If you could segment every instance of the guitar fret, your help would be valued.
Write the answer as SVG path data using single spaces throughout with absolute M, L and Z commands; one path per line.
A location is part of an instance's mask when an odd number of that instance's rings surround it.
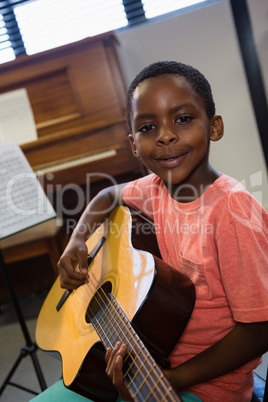
M 119 314 L 115 316 L 115 327 L 117 327 L 117 338 L 115 340 L 113 344 L 114 347 L 118 341 L 124 342 L 124 337 L 125 323 L 123 317 L 122 318 L 119 310 Z
M 113 336 L 112 343 L 111 341 L 113 348 L 117 342 L 120 341 L 124 342 L 124 332 L 125 324 L 121 316 L 120 315 L 120 311 L 115 304 L 112 309 L 112 306 L 110 312 L 109 310 L 110 315 L 109 316 L 112 321 L 111 324 L 113 326 L 110 330 L 112 333 L 112 329 L 114 331 Z
M 117 315 L 115 318 L 115 323 L 122 332 L 123 329 L 125 324 L 124 321 L 120 315 Z
M 143 351 L 144 353 L 144 348 L 143 344 L 141 344 L 139 349 L 136 351 L 136 355 L 133 359 L 132 363 L 130 364 L 128 369 L 125 374 L 125 375 L 130 374 L 135 365 L 137 360 L 139 359 L 142 366 L 140 368 L 140 365 L 137 365 L 138 368 L 132 377 L 132 380 L 136 380 L 135 379 L 140 372 L 141 370 L 141 368 L 144 364 L 142 360 L 141 360 L 139 356 Z
M 129 365 L 129 367 L 126 372 L 125 375 L 126 375 L 131 371 L 132 367 L 133 366 L 134 366 L 139 357 L 139 353 L 140 354 L 143 352 L 144 348 L 143 344 L 142 346 L 141 344 L 140 347 L 136 352 L 136 355 L 134 359 L 133 358 L 133 362 Z M 137 375 L 138 375 L 139 372 L 138 369 L 132 378 L 134 380 Z
M 128 331 L 127 333 L 125 330 L 124 334 L 123 343 L 128 344 L 132 344 L 133 340 L 133 334 L 129 332 L 131 330 L 131 326 L 130 328 L 128 324 L 130 323 L 127 323 Z
M 98 328 L 97 332 L 100 337 L 106 348 L 106 349 L 111 346 L 115 346 L 114 345 L 119 339 L 118 335 L 115 331 L 114 328 L 111 327 L 107 324 L 105 324 L 105 327 L 99 323 L 98 324 Z M 108 328 L 108 330 L 105 329 Z
M 155 402 L 155 400 L 159 398 L 159 399 L 172 402 L 177 401 L 179 401 L 178 397 L 174 395 L 174 392 L 172 388 L 167 384 L 165 388 L 161 386 L 160 382 L 159 384 L 155 384 L 155 387 L 159 386 L 158 387 L 158 389 L 154 388 L 154 390 L 151 390 L 148 395 L 146 399 L 143 398 L 142 401 L 145 402 Z M 161 390 L 159 389 L 160 387 L 161 389 Z
M 156 376 L 156 372 L 154 372 L 155 379 L 151 386 L 150 384 L 149 389 L 145 391 L 147 395 L 147 397 L 142 399 L 145 402 L 153 402 L 156 400 L 164 399 L 166 401 L 180 401 L 179 397 L 175 394 L 172 388 L 166 378 L 161 371 L 157 365 L 156 370 L 158 373 L 157 378 Z M 145 388 L 147 384 L 144 384 L 143 388 Z M 143 389 L 142 391 L 141 390 L 143 396 L 144 394 Z M 148 380 L 148 384 L 149 386 L 149 382 Z
M 138 401 L 139 400 L 143 402 L 155 402 L 156 400 L 175 401 L 180 400 L 175 396 L 171 387 L 168 383 L 163 375 L 158 379 L 150 386 L 150 376 L 153 372 L 152 368 L 149 373 L 148 371 L 145 377 L 144 375 L 142 381 L 139 385 L 136 382 L 135 391 L 132 395 L 133 398 Z
M 136 370 L 135 374 L 131 376 L 132 381 L 136 381 L 135 382 L 136 387 L 138 384 L 139 389 L 144 386 L 144 383 L 145 381 L 148 377 L 155 369 L 156 365 L 152 364 L 151 366 L 149 365 L 145 362 L 141 362 L 142 365 L 138 364 L 136 366 Z M 149 388 L 151 387 L 148 381 L 146 384 Z M 137 363 L 134 360 L 133 364 Z M 151 378 L 148 379 L 151 380 Z
M 109 337 L 109 335 L 114 329 L 109 322 L 106 317 L 107 317 L 107 313 L 104 311 L 102 315 L 102 319 L 100 319 L 98 323 L 100 326 L 103 333 L 106 333 L 107 337 Z
M 151 371 L 147 371 L 146 373 L 147 374 L 142 377 L 142 381 L 137 390 L 135 394 L 134 393 L 134 398 L 136 397 L 138 393 L 140 393 L 142 388 L 145 387 L 149 388 L 150 391 L 150 387 L 149 387 L 147 382 L 146 381 L 149 377 L 152 371 L 152 369 L 149 370 Z
M 170 395 L 171 388 L 166 380 L 166 379 L 162 373 L 161 372 L 161 376 L 156 380 L 151 388 L 147 394 L 148 395 L 146 399 L 144 400 L 147 402 L 151 400 L 155 401 L 157 395 L 161 396 L 163 399 L 163 397 L 168 397 L 168 395 Z M 165 389 L 163 386 L 163 381 L 165 384 Z M 166 398 L 164 399 L 167 400 Z
M 143 400 L 145 399 L 144 394 L 148 395 L 154 387 L 155 382 L 152 382 L 152 377 L 156 368 L 160 369 L 159 368 L 146 350 L 143 345 L 143 349 L 142 351 L 144 355 L 144 348 L 145 350 L 146 360 L 144 361 L 137 355 L 125 376 L 126 383 L 131 391 L 132 391 L 133 397 L 137 397 L 137 393 L 142 389 L 143 392 L 141 393 Z M 157 376 L 160 376 L 162 372 L 160 370 L 160 374 Z M 161 394 L 159 398 L 161 400 Z M 145 383 L 146 379 L 148 381 Z M 129 378 L 126 377 L 129 375 Z
M 117 342 L 121 341 L 126 343 L 130 341 L 130 340 L 124 332 L 124 328 L 126 324 L 123 322 L 124 316 L 123 319 L 120 315 L 120 311 L 116 305 L 107 303 L 105 305 L 92 320 L 93 325 L 95 326 L 96 331 L 102 340 L 106 349 L 110 346 L 114 347 Z
M 135 333 L 133 329 L 125 315 L 123 313 L 121 308 L 117 305 L 116 300 L 112 295 L 112 298 L 114 302 L 113 307 L 116 311 L 117 315 L 116 313 L 115 315 L 113 311 L 111 311 L 111 318 L 113 319 L 115 328 L 116 327 L 120 330 L 120 334 L 121 336 L 120 341 L 127 344 L 132 342 Z
M 92 323 L 97 333 L 104 344 L 104 345 L 106 348 L 110 346 L 109 345 L 107 334 L 106 332 L 107 324 L 103 319 L 103 315 L 101 315 L 101 309 L 91 320 Z
M 142 387 L 144 382 L 150 373 L 152 372 L 153 368 L 146 368 L 144 365 L 143 367 L 139 368 L 139 369 L 136 373 L 136 375 L 132 377 L 134 381 L 135 380 L 137 381 L 135 382 L 141 381 L 139 385 L 141 387 Z M 140 379 L 138 378 L 139 376 L 141 377 Z
M 175 397 L 173 391 L 168 382 L 159 368 L 151 357 L 149 353 L 147 353 L 145 362 L 142 362 L 141 366 L 135 363 L 138 358 L 136 358 L 132 365 L 136 364 L 136 370 L 135 374 L 127 378 L 127 374 L 128 374 L 132 367 L 130 368 L 124 377 L 126 383 L 132 391 L 132 397 L 143 402 L 148 401 L 155 402 L 155 400 L 163 400 L 164 396 L 166 401 L 178 401 L 179 399 Z

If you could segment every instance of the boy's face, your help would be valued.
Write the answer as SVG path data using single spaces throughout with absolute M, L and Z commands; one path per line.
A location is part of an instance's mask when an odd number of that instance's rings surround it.
M 205 179 L 208 173 L 208 155 L 210 139 L 216 140 L 215 136 L 214 118 L 208 119 L 204 101 L 195 92 L 184 78 L 166 74 L 143 81 L 136 89 L 133 97 L 131 118 L 132 132 L 130 139 L 134 155 L 140 158 L 146 166 L 166 183 L 172 184 L 187 183 L 197 186 L 207 183 Z

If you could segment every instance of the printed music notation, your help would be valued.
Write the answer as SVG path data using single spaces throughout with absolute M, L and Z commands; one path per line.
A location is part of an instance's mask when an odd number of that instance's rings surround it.
M 57 216 L 55 212 L 21 149 L 16 143 L 7 143 L 5 144 L 0 144 L 0 239 L 4 238 L 23 230 Z

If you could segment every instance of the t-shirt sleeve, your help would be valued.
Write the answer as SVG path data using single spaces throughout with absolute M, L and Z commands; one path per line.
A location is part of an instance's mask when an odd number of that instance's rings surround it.
M 244 322 L 259 322 L 268 320 L 268 215 L 258 202 L 247 193 L 239 192 L 232 195 L 223 209 L 221 229 L 218 233 L 217 244 L 219 264 L 222 281 L 233 316 L 235 321 Z

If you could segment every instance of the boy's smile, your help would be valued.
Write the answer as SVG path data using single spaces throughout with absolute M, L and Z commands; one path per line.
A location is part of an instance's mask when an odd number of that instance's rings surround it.
M 168 185 L 193 185 L 197 189 L 211 184 L 219 175 L 216 171 L 213 171 L 208 162 L 209 143 L 210 139 L 215 141 L 221 138 L 219 123 L 220 116 L 214 116 L 210 121 L 207 116 L 205 103 L 195 92 L 184 78 L 173 75 L 164 74 L 141 82 L 134 92 L 132 103 L 132 112 L 131 116 L 132 132 L 130 139 L 134 155 L 140 158 L 147 168 L 159 176 Z
M 163 168 L 171 169 L 181 165 L 183 162 L 188 152 L 182 153 L 180 153 L 176 152 L 178 153 L 165 154 L 158 156 L 158 157 L 154 159 L 159 162 L 159 165 L 165 167 Z

